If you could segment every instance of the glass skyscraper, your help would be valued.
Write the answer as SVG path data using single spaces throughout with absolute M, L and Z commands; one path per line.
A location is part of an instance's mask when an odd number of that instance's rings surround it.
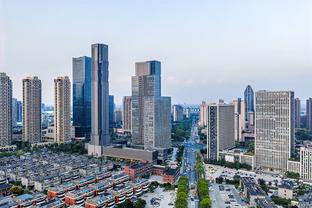
M 91 58 L 86 56 L 82 56 L 84 57 L 73 58 L 72 62 L 73 64 L 73 125 L 75 128 L 75 137 L 86 137 L 86 139 L 90 139 L 91 125 Z
M 246 104 L 245 108 L 246 114 L 249 112 L 254 112 L 254 93 L 252 87 L 249 85 L 248 85 L 245 90 L 244 95 L 244 99 Z
M 165 149 L 171 147 L 171 98 L 167 97 L 161 96 L 161 63 L 158 61 L 148 61 L 144 62 L 136 62 L 135 76 L 132 76 L 132 130 L 132 141 L 134 145 L 142 146 L 146 149 L 164 148 Z
M 22 102 L 21 101 L 17 101 L 17 122 L 22 122 Z
M 113 95 L 109 95 L 109 126 L 110 128 L 114 128 L 115 121 L 114 116 L 114 112 L 115 106 L 114 101 L 114 97 Z
M 254 111 L 254 92 L 251 86 L 249 85 L 248 85 L 245 90 L 244 93 L 245 110 L 245 121 L 248 121 L 246 122 L 251 123 L 251 119 L 250 114 L 252 113 L 253 115 Z
M 91 86 L 91 100 L 92 98 L 91 106 L 91 143 L 94 149 L 90 153 L 97 155 L 101 155 L 101 146 L 107 146 L 110 144 L 109 129 L 109 83 L 108 79 L 109 75 L 108 66 L 109 65 L 108 58 L 108 46 L 104 44 L 92 44 L 92 55 Z

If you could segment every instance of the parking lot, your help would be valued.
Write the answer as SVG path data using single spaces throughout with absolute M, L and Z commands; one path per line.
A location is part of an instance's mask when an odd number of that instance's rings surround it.
M 214 183 L 210 183 L 209 193 L 212 200 L 212 207 L 215 208 L 239 208 L 246 207 L 246 204 L 241 199 L 238 192 L 233 185 L 222 185 Z
M 159 188 L 155 189 L 154 193 L 145 193 L 147 194 L 143 195 L 143 199 L 146 200 L 147 206 L 148 208 L 152 208 L 161 207 L 159 208 L 166 207 L 173 208 L 176 196 L 176 195 L 175 191 L 163 191 L 163 188 L 157 187 Z M 155 202 L 151 204 L 151 200 Z
M 257 181 L 258 179 L 262 179 L 269 183 L 270 182 L 271 182 L 273 186 L 276 183 L 280 183 L 282 179 L 282 177 L 278 175 L 274 174 L 264 173 L 257 173 L 250 171 L 244 170 L 240 170 L 232 169 L 220 166 L 219 166 L 207 164 L 205 166 L 207 177 L 207 179 L 212 180 L 214 180 L 216 178 L 221 176 L 221 177 L 229 179 L 233 179 L 234 175 L 236 174 L 240 176 L 241 177 L 249 177 L 253 178 Z

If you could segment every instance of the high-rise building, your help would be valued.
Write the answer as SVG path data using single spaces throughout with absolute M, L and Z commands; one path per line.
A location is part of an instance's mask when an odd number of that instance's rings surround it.
M 17 100 L 16 98 L 12 98 L 12 127 L 16 127 L 17 125 Z
M 12 82 L 10 78 L 6 74 L 1 72 L 0 75 L 0 106 L 1 104 L 0 113 L 0 146 L 6 146 L 11 144 L 12 138 Z
M 182 110 L 184 110 L 184 114 L 186 118 L 190 118 L 191 116 L 191 108 L 190 107 L 186 107 Z
M 114 97 L 113 95 L 109 95 L 109 105 L 108 103 L 109 107 L 109 128 L 114 128 L 115 124 L 114 114 L 115 110 Z
M 119 108 L 115 108 L 114 113 L 114 125 L 117 127 L 115 128 L 120 128 L 122 124 L 122 110 Z
M 207 107 L 207 158 L 210 160 L 219 160 L 219 151 L 235 147 L 235 143 L 234 136 L 235 138 L 234 125 L 234 104 L 217 103 L 219 104 L 208 104 Z
M 306 104 L 306 125 L 308 130 L 311 131 L 312 131 L 312 98 L 308 98 L 310 99 L 307 99 Z
M 71 100 L 71 86 L 70 79 L 66 76 L 64 77 L 57 77 L 54 81 L 54 93 L 55 91 L 54 100 L 54 134 L 55 134 L 54 138 L 55 142 L 63 142 L 70 141 L 71 139 L 71 104 L 70 106 Z
M 303 147 L 300 147 L 300 178 L 306 181 L 312 182 L 312 145 L 310 144 L 308 144 Z
M 99 157 L 102 153 L 102 147 L 110 145 L 109 126 L 109 77 L 108 64 L 109 66 L 108 57 L 108 46 L 104 44 L 92 44 L 92 55 L 91 86 L 91 141 L 88 147 L 88 153 Z
M 183 120 L 183 107 L 180 105 L 173 105 L 172 108 L 172 112 L 173 120 L 174 122 L 178 122 Z
M 86 139 L 90 139 L 91 129 L 91 57 L 81 56 L 83 57 L 74 58 L 72 59 L 73 73 L 73 125 L 75 128 L 75 137 L 85 137 Z
M 295 128 L 300 128 L 301 124 L 301 103 L 299 98 L 296 98 L 295 101 L 295 108 L 294 106 L 295 112 Z
M 161 63 L 158 61 L 149 61 L 145 62 L 140 62 L 136 63 L 136 69 L 135 76 L 132 76 L 132 141 L 135 145 L 144 146 L 145 149 L 166 148 L 171 147 L 171 98 L 161 96 Z
M 207 116 L 208 104 L 207 106 L 206 102 L 202 101 L 202 104 L 200 106 L 200 111 L 199 122 L 201 126 L 207 126 Z
M 30 143 L 37 143 L 41 141 L 41 80 L 39 80 L 37 76 L 33 76 L 35 77 L 28 77 L 24 79 L 23 80 L 23 118 L 22 133 L 22 137 L 23 141 L 26 141 Z
M 22 107 L 23 109 L 22 102 L 21 101 L 17 101 L 17 122 L 22 122 Z
M 254 92 L 251 86 L 249 85 L 248 85 L 245 90 L 244 93 L 245 109 L 245 119 L 247 127 L 247 128 L 249 127 L 248 124 L 254 122 L 251 119 L 251 117 L 254 112 L 255 105 L 254 104 Z
M 287 169 L 287 161 L 291 156 L 294 145 L 294 93 L 290 91 L 267 91 L 264 90 L 256 92 L 255 103 L 256 108 L 255 113 L 256 128 L 255 131 L 255 145 L 256 167 L 269 170 L 286 171 Z
M 245 103 L 241 98 L 237 98 L 237 99 L 233 101 L 234 107 L 234 115 L 235 137 L 235 141 L 243 141 L 243 138 L 242 133 L 245 127 Z
M 124 96 L 122 102 L 123 103 L 122 118 L 123 130 L 129 132 L 131 132 L 131 113 L 132 97 L 130 96 Z

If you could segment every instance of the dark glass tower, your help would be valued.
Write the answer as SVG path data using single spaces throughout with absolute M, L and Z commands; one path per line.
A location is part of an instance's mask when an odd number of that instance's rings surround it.
M 17 101 L 17 122 L 22 122 L 22 102 L 21 101 Z
M 91 135 L 91 144 L 95 146 L 107 146 L 110 144 L 109 129 L 109 84 L 108 79 L 109 75 L 108 68 L 108 46 L 104 44 L 92 44 L 92 59 L 91 82 Z
M 75 126 L 75 137 L 85 137 L 88 139 L 90 138 L 91 126 L 91 57 L 82 56 L 84 57 L 73 58 L 73 116 L 73 126 Z
M 246 119 L 244 120 L 248 121 L 249 116 L 248 115 L 251 111 L 253 114 L 254 110 L 254 93 L 252 87 L 249 85 L 248 85 L 245 90 L 244 93 L 245 109 L 245 117 Z
M 114 101 L 114 97 L 113 95 L 109 95 L 109 126 L 110 128 L 114 128 L 115 121 L 114 116 L 114 112 L 115 106 Z

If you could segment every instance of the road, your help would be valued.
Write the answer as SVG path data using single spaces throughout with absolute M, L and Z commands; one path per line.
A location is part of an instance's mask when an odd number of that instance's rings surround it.
M 202 148 L 202 145 L 195 143 L 198 138 L 198 130 L 195 122 L 193 121 L 192 125 L 191 134 L 188 140 L 184 142 L 184 152 L 183 157 L 182 172 L 181 170 L 182 174 L 183 175 L 187 176 L 189 185 L 190 192 L 189 201 L 189 207 L 192 207 L 197 208 L 198 206 L 198 200 L 196 197 L 195 189 L 196 185 L 197 177 L 195 165 L 197 152 Z

